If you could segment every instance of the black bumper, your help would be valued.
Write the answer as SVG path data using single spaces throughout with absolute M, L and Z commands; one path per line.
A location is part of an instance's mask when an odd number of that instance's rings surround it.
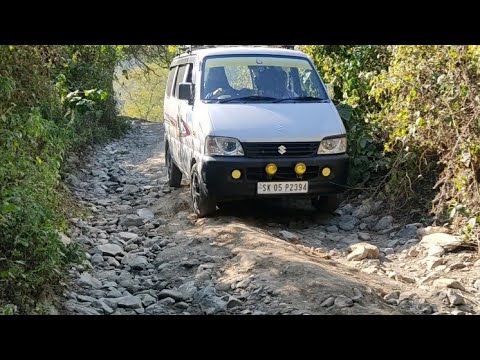
M 285 196 L 289 197 L 294 196 L 313 197 L 317 195 L 326 195 L 344 192 L 348 173 L 348 156 L 343 154 L 304 158 L 279 158 L 263 159 L 223 157 L 213 158 L 205 158 L 201 161 L 199 170 L 208 195 L 217 201 Z M 308 179 L 308 193 L 302 194 L 257 195 L 257 182 L 262 181 L 304 181 Z M 302 179 L 297 178 L 294 172 L 294 167 L 299 161 L 307 165 L 307 171 Z M 270 163 L 276 164 L 279 170 L 270 180 L 265 173 L 265 166 Z M 240 170 L 242 174 L 240 179 L 236 180 L 232 178 L 231 174 L 234 169 Z M 322 170 L 326 167 L 331 168 L 331 173 L 328 177 L 322 176 Z

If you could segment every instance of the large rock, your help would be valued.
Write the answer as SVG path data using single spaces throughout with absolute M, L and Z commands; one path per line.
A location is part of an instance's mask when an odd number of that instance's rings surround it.
M 140 190 L 139 189 L 136 185 L 133 185 L 127 184 L 123 186 L 123 193 L 128 195 L 136 193 Z
M 119 224 L 122 226 L 128 227 L 133 226 L 137 227 L 142 225 L 144 224 L 144 220 L 140 217 L 137 215 L 130 214 L 125 216 L 120 219 Z
M 473 283 L 473 287 L 478 290 L 480 291 L 480 279 L 478 279 Z
M 326 229 L 327 232 L 335 233 L 338 232 L 338 227 L 335 225 L 329 225 L 331 226 L 327 226 Z
M 83 273 L 82 273 L 78 281 L 78 282 L 81 287 L 88 288 L 100 289 L 102 287 L 102 283 L 97 279 L 93 277 L 90 273 L 86 272 L 85 272 Z
M 102 315 L 95 309 L 90 307 L 82 306 L 75 306 L 73 310 L 77 312 L 81 315 Z
M 465 304 L 465 300 L 461 292 L 455 289 L 450 289 L 450 287 L 447 291 L 447 295 L 450 305 L 455 306 L 461 305 Z
M 118 298 L 122 297 L 122 293 L 117 289 L 112 289 L 111 291 L 106 294 L 107 298 Z
M 359 239 L 363 241 L 367 241 L 371 240 L 371 237 L 369 233 L 363 232 L 358 232 L 358 234 L 357 234 Z
M 285 230 L 283 230 L 279 232 L 279 233 L 282 238 L 287 241 L 296 241 L 300 239 L 300 238 L 298 235 Z
M 103 264 L 104 261 L 103 256 L 97 253 L 92 256 L 90 260 L 91 264 L 95 266 L 102 264 Z
M 371 205 L 367 203 L 368 204 L 364 204 L 358 207 L 352 212 L 352 216 L 356 217 L 354 218 L 362 219 L 370 215 L 370 214 L 372 210 Z
M 97 300 L 95 300 L 92 304 L 92 306 L 98 309 L 102 310 L 103 313 L 107 314 L 111 314 L 115 311 L 112 308 L 103 301 Z
M 442 258 L 434 256 L 428 256 L 426 259 L 427 270 L 432 270 L 439 266 L 443 265 L 444 261 Z
M 419 227 L 417 231 L 417 235 L 421 237 L 432 234 L 439 233 L 448 233 L 449 230 L 448 229 L 444 227 L 434 226 L 428 226 L 424 228 L 423 227 Z
M 97 247 L 104 255 L 113 256 L 119 255 L 123 253 L 123 250 L 121 246 L 114 244 L 102 244 L 104 245 L 100 245 Z
M 329 307 L 333 306 L 335 301 L 335 297 L 331 296 L 332 297 L 329 297 L 323 301 L 320 305 L 320 307 Z
M 386 300 L 391 300 L 393 299 L 398 300 L 399 298 L 400 293 L 397 289 L 397 291 L 393 291 L 385 295 L 384 298 Z
M 389 215 L 381 218 L 377 223 L 374 228 L 375 231 L 379 231 L 386 230 L 392 227 L 393 223 L 393 217 Z
M 116 267 L 119 267 L 120 265 L 120 263 L 113 257 L 107 257 L 107 261 L 106 261 L 108 265 Z
M 174 299 L 170 297 L 165 297 L 167 298 L 164 298 L 160 300 L 159 299 L 159 304 L 167 306 L 171 306 L 175 304 L 175 300 Z
M 96 299 L 90 296 L 82 295 L 77 295 L 76 297 L 78 301 L 85 302 L 91 302 L 89 303 L 96 301 Z
M 464 286 L 458 281 L 453 279 L 445 278 L 441 278 L 433 281 L 433 285 L 435 289 L 440 289 L 449 288 L 461 290 L 465 290 Z
M 415 225 L 411 224 L 409 224 L 402 228 L 396 235 L 396 237 L 400 238 L 409 239 L 415 238 L 417 233 L 417 228 Z
M 144 294 L 140 295 L 140 297 L 142 299 L 142 303 L 144 307 L 147 307 L 151 305 L 156 303 L 156 299 L 152 296 L 148 294 Z
M 141 270 L 145 269 L 148 264 L 148 261 L 146 257 L 133 254 L 127 254 L 122 260 L 122 264 L 130 266 L 133 270 Z
M 401 302 L 407 300 L 412 300 L 418 296 L 416 292 L 414 291 L 404 291 L 406 292 L 402 292 L 399 294 L 398 301 Z
M 349 215 L 343 215 L 339 218 L 338 223 L 338 225 L 341 229 L 345 231 L 349 231 L 353 230 L 358 223 L 359 223 L 359 221 L 356 217 Z
M 203 311 L 207 314 L 213 314 L 226 310 L 227 302 L 223 300 L 217 295 L 215 290 L 213 286 L 208 286 L 197 292 L 194 296 L 194 300 L 199 304 Z
M 239 306 L 240 306 L 244 303 L 235 297 L 231 296 L 230 296 L 226 306 L 227 309 L 233 308 Z
M 367 243 L 361 242 L 363 243 L 359 243 L 351 245 L 350 247 L 352 251 L 347 257 L 347 260 L 353 261 L 354 260 L 358 261 L 367 258 L 375 259 L 379 257 L 379 250 L 377 246 Z
M 108 176 L 104 171 L 95 169 L 91 171 L 92 175 L 96 177 L 108 179 Z
M 142 302 L 140 298 L 136 296 L 130 295 L 131 296 L 127 296 L 120 298 L 115 299 L 118 306 L 118 307 L 123 308 L 138 309 L 142 308 Z
M 157 298 L 162 299 L 169 297 L 175 300 L 176 301 L 180 301 L 185 300 L 184 295 L 179 291 L 171 289 L 165 289 L 161 291 L 160 291 Z
M 349 307 L 353 306 L 353 300 L 343 295 L 340 295 L 335 298 L 334 305 L 339 308 L 342 308 Z
M 178 291 L 182 294 L 185 299 L 192 298 L 197 291 L 197 288 L 194 281 L 189 281 L 179 286 Z M 228 284 L 228 288 L 230 288 L 230 284 Z
M 424 236 L 420 242 L 420 246 L 421 245 L 428 250 L 429 249 L 434 246 L 442 247 L 446 251 L 452 251 L 463 244 L 463 240 L 459 238 L 449 234 L 443 233 L 434 233 Z
M 131 240 L 136 240 L 134 239 L 138 238 L 138 234 L 133 233 L 129 232 L 122 232 L 118 233 L 118 235 L 121 239 L 126 241 Z
M 137 211 L 138 216 L 144 220 L 144 221 L 148 221 L 154 218 L 154 214 L 150 209 L 146 208 L 142 208 Z
M 434 257 L 440 257 L 444 255 L 445 253 L 445 249 L 442 247 L 438 245 L 435 244 L 429 247 L 428 246 L 427 256 Z

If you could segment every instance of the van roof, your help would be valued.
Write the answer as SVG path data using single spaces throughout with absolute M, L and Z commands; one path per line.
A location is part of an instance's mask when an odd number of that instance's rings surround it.
M 196 49 L 189 53 L 185 53 L 175 57 L 175 60 L 185 57 L 189 56 L 196 55 L 201 62 L 205 57 L 215 55 L 276 55 L 304 57 L 308 59 L 307 55 L 300 51 L 272 47 L 262 46 L 219 46 L 221 47 L 216 47 Z

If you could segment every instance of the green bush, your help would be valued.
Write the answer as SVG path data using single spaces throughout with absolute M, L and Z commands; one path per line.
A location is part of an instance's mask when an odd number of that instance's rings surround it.
M 413 206 L 421 195 L 430 193 L 433 198 L 430 209 L 437 219 L 444 220 L 454 216 L 457 210 L 464 209 L 464 215 L 474 216 L 480 213 L 480 195 L 479 191 L 480 169 L 479 165 L 480 141 L 480 69 L 479 64 L 480 46 L 395 46 L 391 48 L 392 59 L 389 69 L 384 71 L 375 78 L 370 94 L 381 104 L 381 110 L 377 114 L 374 121 L 381 128 L 386 152 L 391 159 L 391 169 L 386 184 L 386 190 L 394 202 L 409 203 Z
M 115 91 L 121 105 L 119 109 L 120 114 L 134 118 L 139 118 L 151 121 L 163 122 L 163 104 L 166 82 L 168 74 L 168 69 L 165 69 L 154 63 L 150 63 L 147 68 L 139 66 L 135 66 L 128 69 L 123 69 L 122 73 L 117 75 L 117 81 L 114 82 L 115 87 Z
M 105 140 L 110 137 L 119 135 L 126 130 L 126 125 L 116 117 L 112 83 L 115 64 L 122 58 L 123 48 L 115 46 L 0 46 L 0 310 L 5 313 L 11 313 L 15 308 L 20 314 L 35 311 L 40 295 L 59 282 L 63 275 L 67 264 L 80 259 L 80 253 L 74 245 L 66 246 L 61 242 L 59 233 L 66 228 L 60 207 L 62 200 L 59 189 L 63 160 L 71 152 L 89 144 Z
M 337 106 L 349 132 L 349 152 L 351 156 L 351 184 L 376 183 L 375 189 L 383 188 L 395 210 L 415 210 L 441 221 L 453 221 L 463 225 L 466 237 L 471 237 L 480 213 L 480 113 L 480 96 L 479 92 L 480 76 L 480 46 L 305 46 L 304 50 L 313 58 L 325 81 L 334 84 Z
M 367 182 L 373 174 L 381 172 L 387 166 L 382 154 L 383 150 L 378 134 L 378 129 L 376 125 L 371 123 L 372 116 L 380 109 L 379 105 L 369 94 L 371 87 L 371 79 L 388 67 L 390 56 L 388 49 L 384 46 L 366 46 L 326 45 L 324 46 L 305 46 L 303 50 L 312 57 L 325 82 L 333 85 L 335 94 L 335 102 L 347 128 L 350 159 L 350 185 L 357 185 Z

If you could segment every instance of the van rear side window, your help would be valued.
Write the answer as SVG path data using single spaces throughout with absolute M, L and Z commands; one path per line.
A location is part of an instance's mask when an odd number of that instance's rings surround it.
M 166 96 L 170 97 L 172 95 L 172 91 L 175 75 L 177 68 L 178 67 L 172 67 L 169 72 L 169 73 L 166 86 Z
M 181 65 L 178 70 L 178 72 L 175 83 L 174 96 L 174 97 L 178 98 L 178 94 L 179 84 L 184 81 L 185 75 L 185 73 L 187 69 L 187 65 Z

